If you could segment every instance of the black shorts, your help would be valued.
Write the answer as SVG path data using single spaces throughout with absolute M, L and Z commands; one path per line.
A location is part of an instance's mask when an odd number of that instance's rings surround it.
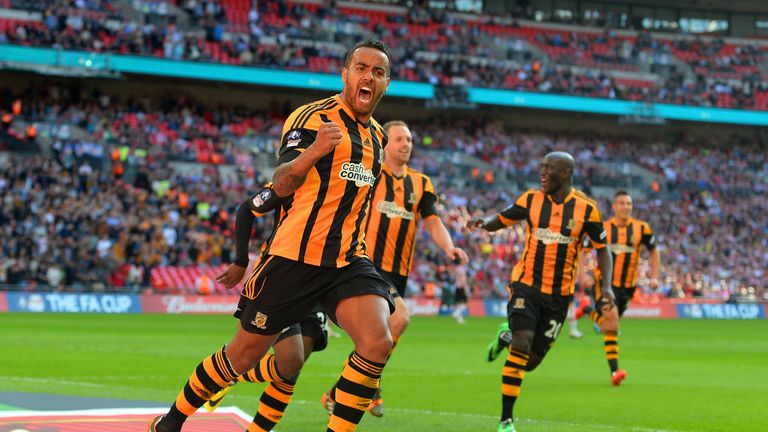
M 619 316 L 623 316 L 624 313 L 628 307 L 630 301 L 633 297 L 636 289 L 634 286 L 629 288 L 623 288 L 612 286 L 612 288 L 615 298 L 615 304 L 618 310 Z M 600 298 L 596 298 L 593 296 L 596 305 L 599 305 L 602 299 L 602 295 Z M 600 307 L 596 307 L 595 309 L 598 313 L 598 314 L 602 315 L 602 311 Z
M 408 276 L 403 276 L 399 274 L 382 270 L 377 268 L 377 270 L 384 280 L 390 284 L 390 294 L 394 297 L 398 296 L 404 299 L 408 280 Z
M 543 358 L 554 343 L 558 336 L 566 317 L 571 296 L 564 296 L 557 294 L 544 294 L 537 288 L 517 282 L 512 282 L 509 287 L 512 294 L 507 306 L 508 319 L 510 328 L 513 333 L 519 330 L 529 330 L 534 332 L 534 336 L 531 351 Z
M 336 306 L 342 299 L 369 294 L 379 295 L 388 301 L 391 314 L 395 307 L 393 299 L 389 292 L 389 284 L 382 278 L 368 259 L 360 258 L 341 268 L 332 268 L 315 266 L 276 256 L 269 255 L 264 258 L 263 265 L 255 280 L 255 297 L 249 300 L 242 311 L 240 319 L 243 329 L 252 333 L 267 335 L 274 335 L 293 324 L 301 322 L 312 310 L 315 305 L 319 303 L 330 318 L 335 321 Z
M 457 287 L 455 288 L 454 299 L 454 303 L 457 304 L 464 304 L 468 302 L 467 293 L 466 294 L 466 289 L 462 287 Z
M 328 346 L 327 320 L 324 312 L 322 310 L 308 314 L 299 324 L 293 324 L 282 332 L 275 342 L 275 344 L 284 339 L 291 336 L 298 335 L 306 336 L 313 339 L 313 352 L 323 351 Z
M 613 287 L 614 294 L 616 298 L 616 305 L 618 309 L 619 315 L 621 318 L 628 307 L 630 301 L 633 297 L 636 289 L 636 287 L 624 288 Z
M 327 347 L 328 343 L 327 320 L 321 306 L 318 305 L 306 316 L 299 323 L 295 323 L 283 329 L 274 344 L 291 336 L 300 335 L 311 337 L 313 340 L 313 352 L 318 352 L 323 350 Z M 237 309 L 233 316 L 239 320 L 242 314 L 242 311 L 251 300 L 246 297 L 241 295 Z

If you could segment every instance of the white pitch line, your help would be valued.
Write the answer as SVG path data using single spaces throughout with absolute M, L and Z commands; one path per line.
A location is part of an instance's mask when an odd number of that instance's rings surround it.
M 516 423 L 548 424 L 571 428 L 582 427 L 606 429 L 609 430 L 617 430 L 637 432 L 684 432 L 684 431 L 665 429 L 659 429 L 639 427 L 633 427 L 606 425 L 599 424 L 579 423 L 563 421 L 530 419 L 517 419 Z
M 38 383 L 49 384 L 54 383 L 58 384 L 75 386 L 96 387 L 106 387 L 103 384 L 91 383 L 76 381 L 58 380 L 54 379 L 42 378 L 22 377 L 10 376 L 0 376 L 0 380 L 7 381 L 14 381 L 23 382 Z
M 82 387 L 95 388 L 104 388 L 122 390 L 136 390 L 140 387 L 117 386 L 109 384 L 97 383 L 90 383 L 83 381 L 75 381 L 61 380 L 42 378 L 20 377 L 0 376 L 0 381 L 7 382 L 16 382 L 40 384 L 54 384 L 58 385 L 82 388 Z
M 123 409 L 97 409 L 77 410 L 63 411 L 65 410 L 53 411 L 32 411 L 28 410 L 22 411 L 0 411 L 0 418 L 27 417 L 44 417 L 56 415 L 59 416 L 92 416 L 115 415 L 157 415 L 164 414 L 167 410 L 164 408 L 125 408 Z M 239 408 L 232 406 L 218 408 L 217 412 L 230 413 L 237 415 L 245 421 L 250 422 L 252 418 Z
M 615 430 L 637 432 L 686 432 L 678 430 L 637 427 L 617 426 L 600 424 L 582 423 L 555 420 L 525 419 L 517 418 L 515 423 L 549 424 L 566 428 L 588 428 L 592 429 L 597 428 L 605 430 Z M 472 413 L 451 412 L 428 410 L 405 408 L 396 408 L 388 407 L 386 411 L 411 415 L 415 414 L 433 416 L 473 418 L 480 420 L 498 420 L 499 416 L 495 415 Z M 315 401 L 297 400 L 293 400 L 292 403 L 297 403 L 301 405 L 314 405 L 319 404 Z
M 517 422 L 537 424 L 550 424 L 570 428 L 580 427 L 587 428 L 599 428 L 609 430 L 616 430 L 636 432 L 685 432 L 679 430 L 646 428 L 642 427 L 636 427 L 616 426 L 599 424 L 581 423 L 551 420 L 527 419 L 516 419 Z M 497 415 L 426 410 L 403 408 L 395 408 L 389 407 L 388 411 L 397 413 L 427 415 L 449 417 L 458 417 L 482 419 L 498 419 Z M 77 386 L 120 388 L 127 389 L 136 389 L 133 387 L 117 387 L 109 385 L 40 378 L 28 378 L 20 377 L 0 376 L 0 380 L 29 382 L 40 383 L 52 383 Z M 316 405 L 316 401 L 299 400 L 295 399 L 291 403 L 302 405 Z M 248 421 L 251 418 L 241 411 Z

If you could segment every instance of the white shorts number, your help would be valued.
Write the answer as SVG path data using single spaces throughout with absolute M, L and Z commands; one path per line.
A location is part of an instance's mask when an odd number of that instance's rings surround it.
M 545 336 L 551 339 L 556 339 L 561 329 L 562 325 L 562 323 L 558 323 L 558 322 L 554 320 L 550 320 L 550 329 L 545 332 Z

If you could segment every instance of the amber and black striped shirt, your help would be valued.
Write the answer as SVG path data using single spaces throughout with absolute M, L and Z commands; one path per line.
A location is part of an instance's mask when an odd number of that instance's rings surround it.
M 622 288 L 632 288 L 637 284 L 639 258 L 643 247 L 652 250 L 656 247 L 656 241 L 650 226 L 644 221 L 632 218 L 627 221 L 626 225 L 622 224 L 615 217 L 605 221 L 604 226 L 607 236 L 607 245 L 613 256 L 613 271 L 612 286 Z M 596 277 L 600 276 L 596 272 Z
M 605 247 L 606 235 L 603 228 L 603 220 L 597 204 L 580 191 L 573 189 L 561 204 L 555 203 L 550 196 L 539 190 L 531 189 L 516 200 L 515 204 L 498 214 L 499 219 L 506 227 L 523 220 L 527 223 L 525 246 L 522 257 L 512 271 L 511 281 L 530 285 L 546 294 L 558 294 L 566 296 L 573 293 L 576 272 L 578 267 L 578 253 L 583 246 L 585 238 L 588 234 L 595 248 Z
M 312 265 L 328 267 L 344 267 L 355 258 L 366 256 L 364 223 L 366 219 L 374 184 L 381 171 L 386 138 L 381 126 L 373 119 L 366 123 L 359 122 L 338 95 L 332 97 L 305 105 L 292 113 L 284 124 L 282 144 L 279 154 L 278 165 L 292 160 L 313 143 L 321 124 L 330 121 L 337 123 L 341 128 L 343 136 L 341 143 L 330 153 L 320 159 L 309 172 L 303 185 L 297 189 L 293 195 L 284 199 L 280 218 L 269 241 L 267 253 Z
M 398 178 L 384 165 L 381 176 L 376 180 L 366 233 L 366 243 L 369 255 L 378 269 L 408 277 L 411 268 L 418 221 L 436 215 L 435 203 L 437 199 L 432 182 L 428 176 L 406 166 L 405 175 Z

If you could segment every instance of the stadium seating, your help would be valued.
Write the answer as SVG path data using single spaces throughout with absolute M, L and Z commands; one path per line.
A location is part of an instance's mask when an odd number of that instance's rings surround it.
M 0 283 L 19 284 L 28 288 L 51 285 L 49 276 L 72 289 L 91 287 L 130 289 L 145 287 L 164 292 L 194 292 L 195 278 L 202 273 L 215 276 L 232 257 L 232 217 L 239 203 L 260 184 L 258 170 L 232 170 L 229 176 L 220 175 L 216 163 L 253 167 L 255 154 L 239 150 L 238 142 L 262 142 L 261 152 L 268 155 L 281 124 L 281 116 L 229 106 L 201 112 L 187 95 L 174 95 L 139 108 L 113 95 L 106 95 L 109 105 L 99 107 L 67 90 L 54 92 L 71 97 L 56 101 L 37 95 L 38 105 L 23 97 L 20 119 L 36 121 L 47 134 L 55 160 L 26 156 L 0 170 L 0 203 L 20 203 L 0 205 L 0 230 L 9 241 L 0 246 Z M 768 215 L 765 200 L 768 157 L 757 142 L 736 142 L 725 146 L 699 139 L 645 142 L 627 137 L 569 135 L 566 139 L 546 133 L 509 130 L 497 122 L 448 118 L 449 128 L 439 122 L 411 122 L 418 154 L 410 165 L 431 175 L 442 198 L 441 211 L 452 236 L 475 257 L 467 268 L 473 296 L 502 298 L 510 266 L 520 254 L 520 231 L 508 230 L 494 236 L 466 233 L 462 226 L 470 215 L 504 209 L 518 192 L 537 183 L 537 159 L 554 147 L 571 152 L 577 158 L 577 184 L 588 189 L 611 191 L 629 178 L 624 168 L 628 163 L 663 178 L 658 192 L 637 177 L 624 185 L 636 189 L 637 216 L 649 221 L 657 235 L 664 255 L 662 295 L 722 298 L 753 288 L 762 296 L 767 256 L 759 253 Z M 417 249 L 410 289 L 419 292 L 434 281 L 444 279 L 449 262 L 424 240 Z M 74 203 L 83 210 L 46 215 L 27 202 L 56 202 L 68 188 L 75 192 Z M 492 168 L 507 186 L 502 190 L 488 183 L 470 167 L 457 162 L 466 157 Z M 110 202 L 119 210 L 84 222 L 89 202 Z M 38 221 L 58 234 L 44 242 L 27 221 Z M 16 180 L 42 170 L 50 175 L 11 189 Z M 83 130 L 90 138 L 73 139 L 70 132 L 55 132 L 65 125 Z M 259 243 L 270 229 L 270 217 L 259 221 Z M 43 249 L 62 260 L 33 260 Z M 168 169 L 176 161 L 186 162 L 186 171 Z M 603 200 L 600 207 L 609 214 L 610 202 Z M 74 231 L 90 242 L 75 242 Z M 60 269 L 67 276 L 59 281 L 56 276 Z M 758 251 L 750 255 L 738 254 L 740 250 Z M 45 108 L 46 104 L 59 107 L 57 112 Z M 119 209 L 139 209 L 122 214 Z M 42 223 L 51 216 L 56 223 Z M 22 208 L 37 209 L 32 215 Z
M 746 109 L 765 110 L 766 76 L 759 66 L 766 61 L 765 47 L 747 43 L 737 45 L 713 39 L 701 40 L 675 39 L 646 33 L 624 32 L 617 34 L 611 31 L 569 26 L 545 26 L 529 22 L 496 23 L 465 16 L 460 19 L 417 8 L 401 12 L 388 12 L 359 5 L 330 8 L 312 3 L 286 2 L 259 2 L 258 20 L 254 24 L 261 34 L 250 37 L 249 14 L 252 4 L 247 0 L 210 1 L 211 10 L 189 11 L 199 27 L 185 32 L 177 28 L 144 27 L 141 32 L 106 2 L 97 2 L 100 9 L 84 11 L 65 7 L 44 7 L 44 2 L 32 2 L 56 20 L 23 21 L 0 18 L 0 40 L 26 45 L 59 46 L 66 48 L 216 62 L 235 65 L 254 65 L 335 73 L 341 63 L 341 53 L 331 54 L 326 50 L 305 50 L 293 44 L 265 42 L 271 39 L 312 39 L 310 29 L 322 28 L 326 31 L 358 31 L 359 35 L 376 34 L 389 44 L 398 55 L 393 75 L 396 79 L 445 83 L 467 83 L 471 85 L 622 99 Z M 699 78 L 694 82 L 682 82 L 683 70 L 671 78 L 640 71 L 640 56 L 650 57 L 667 51 Z M 492 51 L 499 55 L 498 47 L 519 44 L 527 60 L 506 58 L 519 66 L 513 67 L 477 62 Z M 89 29 L 84 38 L 72 25 Z M 104 27 L 106 17 L 122 23 Z M 460 53 L 469 57 L 456 60 L 451 54 Z M 418 53 L 434 53 L 426 57 Z M 224 24 L 231 33 L 224 33 Z

